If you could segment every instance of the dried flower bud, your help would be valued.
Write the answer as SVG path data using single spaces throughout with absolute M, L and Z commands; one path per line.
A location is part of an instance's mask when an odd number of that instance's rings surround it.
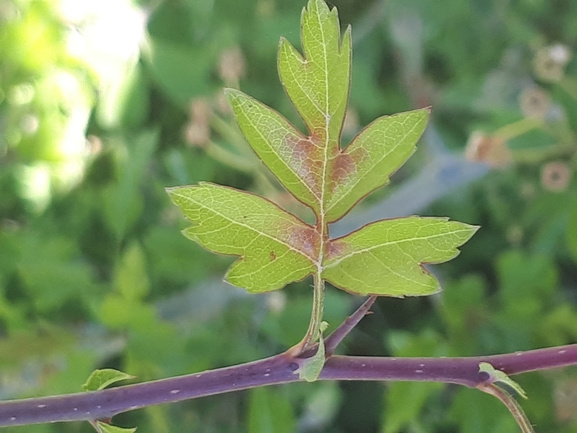
M 235 85 L 245 74 L 245 64 L 244 57 L 239 47 L 233 47 L 222 52 L 219 61 L 219 75 L 222 80 L 229 85 Z
M 557 161 L 553 161 L 543 165 L 541 172 L 541 183 L 544 189 L 554 192 L 561 192 L 566 190 L 571 181 L 572 176 L 572 172 L 565 162 Z
M 508 165 L 512 162 L 512 156 L 510 151 L 508 148 L 504 139 L 498 136 L 486 134 L 480 131 L 474 131 L 470 136 L 465 149 L 465 156 L 468 160 L 478 162 L 484 162 L 493 167 L 504 167 Z
M 193 123 L 189 123 L 185 128 L 185 138 L 187 142 L 195 146 L 204 147 L 209 143 L 211 134 L 209 126 Z
M 531 118 L 544 120 L 548 112 L 551 105 L 549 94 L 539 87 L 531 87 L 524 89 L 519 98 L 519 102 L 521 110 L 526 117 Z
M 533 63 L 534 72 L 539 79 L 549 82 L 555 82 L 559 81 L 563 78 L 565 67 L 573 55 L 567 46 L 560 44 L 542 47 L 536 54 Z
M 193 145 L 200 146 L 205 146 L 209 142 L 211 137 L 210 122 L 212 115 L 212 110 L 207 100 L 201 98 L 193 100 L 190 106 L 190 120 L 185 129 L 185 137 L 187 142 Z

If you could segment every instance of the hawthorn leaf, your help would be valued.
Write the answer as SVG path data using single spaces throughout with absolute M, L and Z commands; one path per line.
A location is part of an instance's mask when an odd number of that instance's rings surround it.
M 320 212 L 320 200 L 318 190 L 318 177 L 315 170 L 311 170 L 308 160 L 312 155 L 313 143 L 280 114 L 268 106 L 238 90 L 226 89 L 225 94 L 235 114 L 237 123 L 246 139 L 258 156 L 285 187 L 289 191 L 302 202 L 313 209 L 316 213 Z
M 238 91 L 227 90 L 227 96 L 234 112 L 240 129 L 255 152 L 285 187 L 298 199 L 313 209 L 318 220 L 325 221 L 324 207 L 328 196 L 327 186 L 331 173 L 331 163 L 339 152 L 340 133 L 344 119 L 350 83 L 351 55 L 351 30 L 347 30 L 340 45 L 340 29 L 336 8 L 330 10 L 323 0 L 311 0 L 303 11 L 301 19 L 301 37 L 306 59 L 282 37 L 280 43 L 278 57 L 278 68 L 281 81 L 289 97 L 308 128 L 308 137 L 297 130 L 277 112 Z
M 427 263 L 442 263 L 455 257 L 460 252 L 457 248 L 467 241 L 479 227 L 440 218 L 413 217 L 385 220 L 369 224 L 350 234 L 330 241 L 327 247 L 323 267 L 323 278 L 335 286 L 352 293 L 364 295 L 383 295 L 400 297 L 430 295 L 440 290 L 438 281 L 420 265 Z
M 379 118 L 362 131 L 344 150 L 340 148 L 340 139 L 349 94 L 351 62 L 351 29 L 347 28 L 341 42 L 339 21 L 336 8 L 330 10 L 323 0 L 311 0 L 302 13 L 301 34 L 304 57 L 285 38 L 281 39 L 278 57 L 278 68 L 281 81 L 288 95 L 308 129 L 308 136 L 297 129 L 278 112 L 238 90 L 228 89 L 225 92 L 240 128 L 250 145 L 263 162 L 295 197 L 313 209 L 319 222 L 330 223 L 340 219 L 362 198 L 377 188 L 386 184 L 390 175 L 409 158 L 426 125 L 428 110 L 420 110 Z
M 233 285 L 244 288 L 253 293 L 260 293 L 279 289 L 292 282 L 301 280 L 315 270 L 314 259 L 319 256 L 320 236 L 314 228 L 264 198 L 235 189 L 205 182 L 192 186 L 168 188 L 168 193 L 173 201 L 194 225 L 182 231 L 186 236 L 212 252 L 240 256 L 240 259 L 233 263 L 226 275 L 226 280 Z
M 441 263 L 458 255 L 458 248 L 472 236 L 477 227 L 440 218 L 423 218 L 413 217 L 375 222 L 341 238 L 328 239 L 327 225 L 343 217 L 357 202 L 376 189 L 388 183 L 390 175 L 410 157 L 426 126 L 429 110 L 423 109 L 378 118 L 359 133 L 348 146 L 341 147 L 341 136 L 350 89 L 352 48 L 351 28 L 347 28 L 342 35 L 336 8 L 330 9 L 323 0 L 309 0 L 301 18 L 302 53 L 281 37 L 278 54 L 279 76 L 289 98 L 306 125 L 306 133 L 295 127 L 280 113 L 238 90 L 226 88 L 225 93 L 241 131 L 255 152 L 288 191 L 314 211 L 317 220 L 314 228 L 265 199 L 244 192 L 211 184 L 168 189 L 171 198 L 194 224 L 184 231 L 185 235 L 214 252 L 239 256 L 227 273 L 227 281 L 251 292 L 264 292 L 279 289 L 312 273 L 315 277 L 315 302 L 322 303 L 322 284 L 316 284 L 321 278 L 351 293 L 396 296 L 428 295 L 439 290 L 439 283 L 421 266 L 426 263 Z M 315 304 L 307 338 L 318 339 L 316 328 L 321 322 L 322 305 Z M 311 379 L 321 367 L 313 366 Z
M 341 42 L 338 14 L 336 7 L 331 10 L 323 0 L 310 0 L 301 17 L 301 40 L 304 56 L 299 53 L 285 38 L 281 38 L 278 57 L 278 68 L 281 81 L 289 97 L 303 119 L 310 133 L 318 143 L 338 147 L 338 141 L 344 120 L 349 95 L 352 49 L 350 25 L 346 30 Z M 320 152 L 325 154 L 326 148 Z
M 327 221 L 332 222 L 338 220 L 352 208 L 358 201 L 371 192 L 388 183 L 390 175 L 406 162 L 416 149 L 416 144 L 425 129 L 429 112 L 428 108 L 378 118 L 361 131 L 346 148 L 335 158 L 332 168 L 332 181 L 329 195 L 325 209 Z

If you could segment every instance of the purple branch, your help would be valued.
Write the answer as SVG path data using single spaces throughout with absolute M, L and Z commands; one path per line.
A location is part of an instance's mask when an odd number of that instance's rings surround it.
M 298 367 L 298 359 L 284 353 L 272 357 L 240 365 L 183 376 L 92 392 L 0 402 L 0 427 L 51 422 L 108 419 L 116 414 L 156 404 L 168 403 L 255 387 L 300 381 L 295 371 Z M 405 358 L 334 356 L 328 358 L 319 379 L 326 380 L 430 381 L 452 383 L 473 387 L 484 384 L 488 374 L 479 372 L 479 363 L 486 362 L 510 375 L 577 364 L 577 344 L 502 355 L 461 358 Z
M 471 387 L 476 387 L 488 380 L 487 373 L 479 373 L 479 363 L 484 362 L 490 363 L 495 369 L 500 370 L 509 375 L 513 375 L 532 371 L 556 368 L 572 365 L 577 365 L 577 344 L 569 345 L 509 354 L 486 356 L 455 358 L 403 358 L 381 357 L 334 356 L 328 360 L 320 376 L 320 380 L 357 380 L 400 381 L 427 381 L 453 383 Z

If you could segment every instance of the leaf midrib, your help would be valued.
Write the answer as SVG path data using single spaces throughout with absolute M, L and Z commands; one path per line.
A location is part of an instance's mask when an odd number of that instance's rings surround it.
M 300 175 L 295 171 L 291 165 L 281 157 L 279 152 L 270 144 L 268 139 L 261 133 L 258 127 L 256 127 L 257 122 L 253 121 L 252 117 L 247 116 L 248 120 L 252 126 L 254 130 L 265 144 L 269 151 L 277 156 L 278 160 L 282 162 L 286 169 L 294 175 L 296 179 L 298 179 L 300 184 L 304 186 L 309 192 L 313 197 L 318 198 L 314 191 Z M 299 139 L 307 139 L 301 134 L 299 135 L 298 131 L 290 131 Z M 244 101 L 241 101 L 241 105 L 245 103 Z M 272 172 L 276 177 L 276 173 Z
M 415 237 L 403 239 L 395 241 L 389 241 L 354 251 L 329 264 L 329 265 L 324 266 L 324 269 L 329 269 L 335 267 L 343 261 L 355 255 L 368 252 L 378 248 L 383 248 L 392 245 L 402 244 L 403 243 L 417 241 L 425 241 L 431 239 L 459 233 L 468 231 L 465 229 L 462 229 L 454 231 L 425 236 L 423 237 Z

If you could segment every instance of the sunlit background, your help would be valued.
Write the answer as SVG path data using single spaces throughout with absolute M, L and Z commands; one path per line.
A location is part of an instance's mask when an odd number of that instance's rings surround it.
M 163 188 L 208 180 L 258 192 L 308 220 L 312 215 L 285 192 L 251 152 L 236 127 L 222 95 L 222 87 L 239 87 L 303 126 L 284 93 L 276 72 L 276 52 L 281 35 L 299 47 L 299 18 L 305 0 L 1 0 L 0 5 L 0 399 L 79 391 L 92 369 L 110 367 L 126 371 L 143 381 L 244 362 L 277 353 L 298 342 L 308 325 L 311 304 L 310 281 L 271 294 L 254 296 L 220 282 L 231 260 L 208 253 L 179 234 L 187 224 L 170 202 Z M 353 25 L 353 80 L 342 145 L 377 116 L 431 105 L 433 117 L 416 155 L 394 175 L 391 186 L 375 193 L 330 229 L 335 237 L 376 219 L 418 214 L 444 216 L 483 226 L 455 261 L 432 269 L 446 290 L 426 299 L 383 299 L 341 348 L 342 353 L 387 356 L 462 356 L 501 353 L 577 342 L 577 60 L 577 2 L 569 0 L 468 1 L 335 0 L 343 25 Z M 483 393 L 438 384 L 316 383 L 259 389 L 147 409 L 116 417 L 116 424 L 146 432 L 331 432 L 442 433 L 518 432 L 506 410 Z M 530 398 L 522 403 L 539 433 L 577 432 L 577 370 L 526 374 L 518 378 Z M 361 299 L 329 287 L 325 318 L 334 328 Z M 74 424 L 16 427 L 6 432 L 89 432 L 90 425 Z

